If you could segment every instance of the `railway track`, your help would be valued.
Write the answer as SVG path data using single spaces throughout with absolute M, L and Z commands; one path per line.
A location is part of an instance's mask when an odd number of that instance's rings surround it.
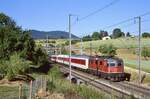
M 136 98 L 143 99 L 150 99 L 150 88 L 148 88 L 134 84 L 124 81 L 125 82 L 114 82 L 99 78 L 96 76 L 94 76 L 90 74 L 74 69 L 72 69 L 72 75 L 78 79 L 80 79 L 84 81 L 88 84 L 93 86 L 110 94 L 112 94 L 119 98 L 123 99 L 125 97 L 130 97 L 132 96 Z M 61 71 L 66 73 L 69 72 L 69 68 L 64 66 L 59 66 L 61 67 Z

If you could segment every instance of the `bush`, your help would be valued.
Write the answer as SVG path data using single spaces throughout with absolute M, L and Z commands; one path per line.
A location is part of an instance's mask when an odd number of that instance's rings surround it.
M 111 44 L 109 45 L 103 44 L 105 45 L 101 45 L 99 48 L 99 50 L 102 54 L 112 56 L 116 55 L 116 50 L 118 49 Z
M 34 51 L 33 59 L 33 63 L 36 65 L 41 66 L 45 64 L 48 60 L 48 58 L 45 51 L 41 48 L 37 48 L 35 52 Z
M 145 59 L 149 58 L 150 56 L 150 49 L 146 47 L 143 47 L 141 54 Z
M 86 35 L 88 36 L 85 36 L 82 38 L 83 42 L 86 41 L 92 41 L 92 37 L 90 35 Z
M 143 34 L 142 32 L 142 37 L 147 38 L 145 37 L 150 37 L 150 33 L 144 32 Z
M 17 75 L 19 74 L 23 75 L 21 74 L 25 74 L 25 72 L 29 67 L 30 62 L 25 60 L 19 57 L 21 56 L 17 53 L 13 54 L 11 57 L 10 55 L 10 59 L 8 61 L 7 60 L 5 65 L 7 68 L 7 78 L 10 80 Z
M 3 60 L 1 60 L 0 63 L 0 77 L 1 79 L 4 78 L 4 77 L 7 73 L 7 67 L 9 66 L 5 65 L 7 63 Z
M 0 63 L 0 74 L 6 74 L 7 72 L 7 66 L 5 64 L 7 63 L 3 60 L 1 60 Z
M 47 84 L 49 90 L 52 91 L 56 88 L 55 83 L 54 83 L 57 78 L 58 80 L 61 76 L 61 73 L 58 67 L 56 66 L 52 68 L 51 68 L 49 72 L 48 73 L 48 74 L 50 77 Z
M 71 40 L 71 43 L 72 45 L 77 43 L 81 41 L 79 40 Z M 69 45 L 69 41 L 68 39 L 65 43 L 65 45 Z
M 61 77 L 61 74 L 59 68 L 57 66 L 53 67 L 49 72 L 49 74 L 48 78 L 52 80 L 49 80 L 47 84 L 48 84 L 48 90 L 52 91 L 53 92 L 62 93 L 66 95 L 67 94 L 74 93 L 76 95 L 83 97 L 85 99 L 103 99 L 108 98 L 107 94 L 103 92 L 97 91 L 93 88 L 89 87 L 88 87 L 85 85 L 78 85 L 80 86 L 73 84 L 72 85 L 69 81 L 63 80 L 65 79 Z M 74 98 L 70 98 L 68 99 L 72 99 Z M 52 79 L 53 77 L 53 81 Z

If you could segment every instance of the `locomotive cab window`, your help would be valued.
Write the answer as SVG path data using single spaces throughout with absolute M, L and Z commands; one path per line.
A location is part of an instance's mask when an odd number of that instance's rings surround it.
M 120 62 L 119 61 L 118 66 L 122 66 L 122 63 Z
M 111 67 L 116 66 L 115 63 L 109 63 L 110 68 Z

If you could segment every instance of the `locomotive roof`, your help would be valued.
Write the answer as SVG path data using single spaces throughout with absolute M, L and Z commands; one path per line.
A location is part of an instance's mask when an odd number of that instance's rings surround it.
M 81 55 L 71 55 L 71 57 L 84 58 L 88 59 L 92 59 L 96 58 L 110 60 L 121 60 L 123 59 L 113 56 L 95 56 Z M 62 55 L 63 56 L 70 56 L 68 55 Z M 60 55 L 60 56 L 61 56 L 61 55 Z
M 93 56 L 81 55 L 73 55 L 73 57 L 76 57 L 87 58 L 91 59 L 94 58 L 92 59 L 96 58 L 109 60 L 121 60 L 123 59 L 113 56 Z

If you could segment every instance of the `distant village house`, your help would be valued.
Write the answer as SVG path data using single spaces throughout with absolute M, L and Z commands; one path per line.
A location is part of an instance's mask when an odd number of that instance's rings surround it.
M 101 39 L 103 40 L 108 40 L 112 38 L 110 36 L 106 36 Z

